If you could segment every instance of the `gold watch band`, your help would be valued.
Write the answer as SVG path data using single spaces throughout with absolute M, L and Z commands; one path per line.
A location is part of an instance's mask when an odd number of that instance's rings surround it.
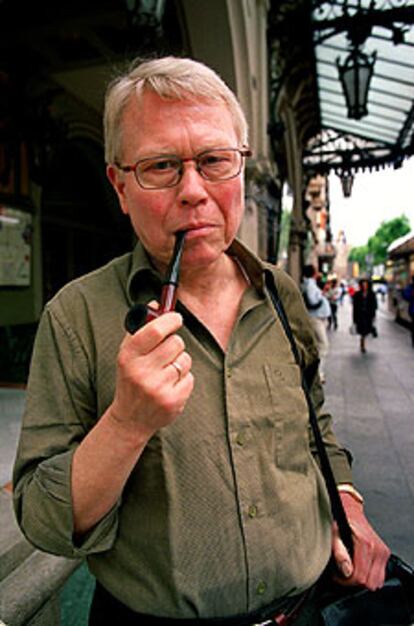
M 362 495 L 360 493 L 352 484 L 348 483 L 343 483 L 338 485 L 338 491 L 343 493 L 347 493 L 353 497 L 358 503 L 363 504 L 364 504 L 364 499 Z

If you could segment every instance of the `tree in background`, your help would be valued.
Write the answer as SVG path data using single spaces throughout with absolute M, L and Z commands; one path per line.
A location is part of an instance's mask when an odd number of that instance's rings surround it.
M 403 236 L 411 231 L 410 222 L 405 214 L 388 221 L 383 221 L 373 236 L 370 237 L 365 245 L 351 249 L 349 256 L 349 260 L 358 263 L 361 271 L 366 271 L 368 266 L 384 264 L 387 258 L 387 249 L 390 244 L 398 238 Z

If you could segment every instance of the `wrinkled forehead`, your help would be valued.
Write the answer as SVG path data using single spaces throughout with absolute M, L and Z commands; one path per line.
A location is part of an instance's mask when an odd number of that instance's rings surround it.
M 209 108 L 221 111 L 224 117 L 229 116 L 239 142 L 244 143 L 242 124 L 229 102 L 218 94 L 211 94 L 211 96 L 199 95 L 195 95 L 190 92 L 181 92 L 178 96 L 173 93 L 165 94 L 161 94 L 144 85 L 140 82 L 136 86 L 134 90 L 128 98 L 124 107 L 124 113 L 128 110 L 133 110 L 138 115 L 142 114 L 144 109 L 149 110 L 161 108 L 165 111 L 170 107 L 175 108 L 179 105 L 186 107 L 197 109 L 198 106 L 201 109 Z
M 164 98 L 152 91 L 146 91 L 137 95 L 131 94 L 124 108 L 121 120 L 121 145 L 124 150 L 129 143 L 141 143 L 141 139 L 147 141 L 156 137 L 158 141 L 164 134 L 170 136 L 175 133 L 170 130 L 182 126 L 202 128 L 205 135 L 206 129 L 211 128 L 211 137 L 218 136 L 226 143 L 240 142 L 240 134 L 230 109 L 223 100 L 191 97 L 185 98 Z

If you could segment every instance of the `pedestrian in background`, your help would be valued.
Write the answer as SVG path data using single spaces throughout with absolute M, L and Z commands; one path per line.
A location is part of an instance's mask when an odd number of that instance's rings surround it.
M 387 289 L 387 285 L 383 283 L 384 284 L 380 284 L 377 290 L 377 293 L 380 294 L 382 303 L 385 303 L 386 299 Z
M 370 334 L 376 335 L 376 329 L 374 323 L 377 306 L 376 296 L 373 290 L 371 281 L 365 278 L 362 278 L 359 283 L 359 288 L 355 293 L 352 300 L 353 306 L 353 322 L 355 325 L 357 334 L 360 335 L 360 349 L 362 353 L 366 353 L 366 337 Z
M 340 305 L 343 305 L 344 300 L 348 290 L 347 288 L 347 284 L 345 280 L 342 280 L 340 283 L 339 287 L 340 291 L 340 296 L 339 301 Z
M 333 278 L 327 282 L 325 287 L 324 294 L 327 298 L 329 302 L 331 310 L 331 314 L 328 320 L 328 330 L 330 330 L 332 326 L 335 331 L 338 327 L 337 315 L 338 303 L 341 297 L 342 291 L 338 284 L 337 278 Z
M 411 320 L 411 329 L 412 345 L 414 349 L 414 273 L 411 278 L 411 282 L 404 288 L 402 294 L 404 299 L 409 303 L 408 310 Z
M 303 273 L 302 292 L 307 310 L 317 339 L 320 360 L 319 371 L 321 382 L 325 382 L 325 363 L 329 348 L 329 341 L 327 331 L 328 320 L 331 315 L 331 309 L 328 300 L 324 295 L 317 283 L 317 273 L 315 267 L 309 264 L 304 266 Z

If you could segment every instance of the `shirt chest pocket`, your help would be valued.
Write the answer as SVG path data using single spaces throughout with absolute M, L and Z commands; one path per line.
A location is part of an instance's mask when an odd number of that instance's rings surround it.
M 295 365 L 264 364 L 264 371 L 272 405 L 274 424 L 274 437 L 275 461 L 278 467 L 286 471 L 298 472 L 306 474 L 308 470 L 310 458 L 309 435 L 309 415 L 306 400 L 301 385 L 300 369 Z

